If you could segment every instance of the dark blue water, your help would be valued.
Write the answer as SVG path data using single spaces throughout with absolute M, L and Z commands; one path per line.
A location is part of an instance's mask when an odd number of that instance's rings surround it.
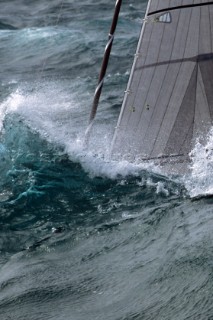
M 211 154 L 198 144 L 192 154 L 193 158 L 191 175 L 182 177 L 165 176 L 161 170 L 153 165 L 110 160 L 109 155 L 110 144 L 119 113 L 146 7 L 147 0 L 124 1 L 122 8 L 100 106 L 87 148 L 83 143 L 84 134 L 88 124 L 90 109 L 114 8 L 115 1 L 97 0 L 83 0 L 79 2 L 70 0 L 35 1 L 20 0 L 0 1 L 0 7 L 0 166 L 0 320 L 7 320 L 85 320 L 167 320 L 213 320 L 213 199 L 202 196 L 213 192 L 213 162 Z M 211 150 L 213 142 L 211 134 L 205 147 Z

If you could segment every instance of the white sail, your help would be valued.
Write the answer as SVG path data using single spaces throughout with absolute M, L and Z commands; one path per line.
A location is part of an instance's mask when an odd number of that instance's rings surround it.
M 198 136 L 205 136 L 213 122 L 213 1 L 183 0 L 149 0 L 147 9 L 129 81 L 114 137 L 112 148 L 112 154 L 117 157 L 126 156 L 133 160 L 138 157 L 143 160 L 160 159 L 166 161 L 171 159 L 178 162 L 185 162 Z

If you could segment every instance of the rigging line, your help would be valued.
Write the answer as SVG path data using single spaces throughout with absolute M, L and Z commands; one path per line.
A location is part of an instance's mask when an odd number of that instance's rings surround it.
M 180 5 L 178 6 L 161 9 L 154 11 L 151 12 L 146 15 L 149 16 L 160 13 L 167 11 L 172 11 L 176 10 L 181 9 L 191 8 L 204 6 L 213 5 L 213 1 L 209 1 L 211 2 L 205 2 L 196 4 Z
M 101 93 L 106 72 L 113 42 L 114 38 L 114 34 L 116 29 L 119 14 L 122 2 L 122 0 L 117 0 L 115 5 L 115 9 L 113 18 L 110 31 L 109 34 L 108 42 L 105 48 L 105 51 L 100 72 L 98 81 L 98 85 L 96 89 L 94 97 L 91 111 L 90 115 L 89 122 L 90 123 L 94 120 L 97 110 Z
M 64 4 L 64 0 L 62 0 L 61 3 L 58 16 L 56 21 L 56 25 L 57 27 L 60 20 L 62 13 L 62 9 Z
M 122 0 L 116 0 L 115 8 L 110 30 L 107 44 L 105 48 L 104 56 L 102 62 L 101 69 L 99 75 L 98 84 L 96 88 L 93 100 L 92 108 L 90 113 L 89 124 L 86 130 L 84 138 L 84 145 L 86 146 L 88 143 L 92 127 L 93 127 L 94 119 L 95 118 L 99 102 L 103 86 L 105 76 L 108 64 L 111 51 L 114 38 L 114 34 L 116 29 L 119 15 L 122 2 Z

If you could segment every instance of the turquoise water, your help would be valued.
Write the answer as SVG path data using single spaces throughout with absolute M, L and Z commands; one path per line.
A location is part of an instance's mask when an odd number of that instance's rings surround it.
M 0 61 L 1 65 L 0 94 L 0 307 L 0 320 L 41 320 L 45 319 L 64 320 L 151 320 L 209 320 L 213 319 L 213 258 L 212 249 L 213 237 L 212 198 L 202 196 L 213 191 L 213 167 L 211 154 L 204 149 L 211 150 L 213 141 L 211 132 L 205 148 L 197 144 L 192 154 L 192 170 L 190 175 L 178 177 L 165 176 L 161 170 L 153 165 L 147 165 L 125 161 L 112 161 L 109 156 L 110 144 L 119 113 L 146 7 L 147 1 L 134 0 L 123 3 L 109 67 L 96 121 L 87 148 L 83 143 L 94 92 L 114 8 L 114 2 L 85 0 L 78 2 L 69 0 L 35 1 L 0 1 Z

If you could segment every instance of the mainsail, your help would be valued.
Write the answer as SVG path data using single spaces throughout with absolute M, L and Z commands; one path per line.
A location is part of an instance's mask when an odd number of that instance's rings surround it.
M 197 137 L 205 137 L 213 122 L 213 1 L 195 0 L 149 0 L 147 9 L 133 65 L 113 141 L 112 148 L 112 155 L 116 157 L 125 156 L 133 160 L 137 158 L 144 160 L 156 160 L 161 161 L 186 162 Z

